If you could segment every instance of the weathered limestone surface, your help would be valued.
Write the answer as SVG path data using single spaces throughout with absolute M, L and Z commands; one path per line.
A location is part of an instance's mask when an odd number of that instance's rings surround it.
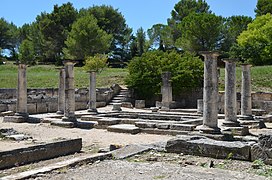
M 26 148 L 22 148 L 10 151 L 4 151 L 0 152 L 0 169 L 3 169 L 15 166 L 15 165 L 26 164 L 41 160 L 43 160 L 57 157 L 63 155 L 71 154 L 76 152 L 80 152 L 80 151 L 82 147 L 82 140 L 80 137 L 79 139 L 65 140 L 57 142 L 41 145 L 33 146 Z
M 140 128 L 136 127 L 135 125 L 123 124 L 118 124 L 116 125 L 108 126 L 107 130 L 111 132 L 125 133 L 136 134 L 140 132 Z
M 89 92 L 89 107 L 88 112 L 94 113 L 95 114 L 97 113 L 96 104 L 96 73 L 95 71 L 91 71 L 90 73 L 89 71 L 90 77 Z
M 252 161 L 257 160 L 259 159 L 264 161 L 264 163 L 272 165 L 272 135 L 260 135 L 258 139 L 258 143 L 254 144 L 251 149 L 251 159 Z
M 250 145 L 247 143 L 235 141 L 235 142 L 224 141 L 220 141 L 207 138 L 203 136 L 193 136 L 181 135 L 176 138 L 169 140 L 165 148 L 167 152 L 174 153 L 181 153 L 194 155 L 205 156 L 209 157 L 225 159 L 229 157 L 231 155 L 232 159 L 245 160 L 249 161 L 250 159 Z
M 201 132 L 214 134 L 215 133 L 220 133 L 220 129 L 218 127 L 218 77 L 217 62 L 217 58 L 219 54 L 215 52 L 201 52 L 201 53 L 204 57 L 204 79 L 203 100 L 203 125 L 197 127 L 197 130 L 200 130 Z
M 249 64 L 243 64 L 242 67 L 242 77 L 241 94 L 241 115 L 242 117 L 240 118 L 241 120 L 246 119 L 253 119 L 252 114 L 252 106 L 251 89 L 251 80 L 250 69 L 251 65 Z
M 58 96 L 58 109 L 57 114 L 64 114 L 65 108 L 65 69 L 63 68 L 59 68 L 59 81 Z
M 140 109 L 145 108 L 145 100 L 135 100 L 135 108 L 136 108 Z

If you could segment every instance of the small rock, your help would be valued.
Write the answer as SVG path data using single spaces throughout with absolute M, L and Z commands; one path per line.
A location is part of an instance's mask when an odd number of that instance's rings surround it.
M 150 157 L 145 160 L 149 161 L 158 161 L 158 158 L 156 157 Z

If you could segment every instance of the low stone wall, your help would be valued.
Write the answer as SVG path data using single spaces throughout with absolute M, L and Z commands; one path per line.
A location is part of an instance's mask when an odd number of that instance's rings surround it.
M 60 156 L 66 155 L 78 152 L 80 152 L 82 147 L 82 140 L 80 137 L 79 139 L 65 140 L 46 144 L 42 145 L 33 146 L 26 148 L 22 148 L 9 151 L 6 151 L 0 152 L 0 169 L 10 168 L 11 167 L 19 165 L 26 164 L 38 161 L 43 160 L 54 158 Z
M 28 99 L 27 108 L 29 114 L 41 113 L 56 112 L 58 109 L 58 88 L 46 88 L 44 89 L 28 89 Z M 16 89 L 0 89 L 0 112 L 9 111 L 16 111 Z M 97 107 L 102 107 L 109 103 L 114 96 L 119 93 L 121 89 L 119 85 L 115 84 L 108 88 L 98 88 L 96 92 L 97 100 Z M 88 108 L 89 94 L 89 90 L 86 88 L 75 89 L 75 104 L 76 110 L 82 110 Z

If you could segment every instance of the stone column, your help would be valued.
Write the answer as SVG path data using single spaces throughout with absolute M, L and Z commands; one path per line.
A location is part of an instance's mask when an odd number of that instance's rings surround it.
M 197 102 L 197 113 L 199 114 L 203 114 L 203 99 L 198 99 Z
M 19 64 L 18 67 L 18 75 L 17 92 L 17 96 L 16 111 L 15 115 L 23 117 L 27 119 L 28 118 L 27 107 L 27 84 L 26 69 L 26 65 L 24 64 Z
M 170 105 L 172 101 L 172 88 L 170 80 L 171 78 L 171 72 L 163 72 L 162 75 L 162 85 L 161 89 L 162 99 L 162 109 L 169 109 L 170 107 Z
M 225 62 L 225 111 L 224 109 L 225 115 L 225 119 L 223 123 L 223 126 L 230 127 L 238 127 L 240 126 L 238 121 L 237 120 L 237 106 L 236 87 L 236 59 L 226 59 L 222 60 Z
M 57 68 L 59 71 L 59 79 L 58 96 L 58 111 L 55 113 L 60 114 L 64 114 L 65 108 L 65 68 Z
M 242 64 L 242 77 L 241 94 L 241 120 L 246 119 L 244 120 L 249 120 L 253 119 L 252 112 L 252 108 L 251 91 L 251 80 L 250 69 L 251 65 L 249 64 Z
M 197 127 L 197 130 L 200 130 L 200 132 L 207 133 L 216 134 L 220 133 L 220 129 L 218 127 L 218 83 L 217 58 L 220 54 L 216 52 L 201 52 L 201 53 L 204 57 L 204 79 L 203 100 L 203 125 Z
M 95 71 L 91 71 L 89 72 L 90 76 L 89 91 L 89 107 L 88 112 L 92 112 L 90 113 L 95 114 L 97 113 L 96 104 L 96 73 Z
M 72 122 L 76 122 L 77 121 L 75 115 L 75 97 L 74 78 L 74 66 L 76 62 L 71 60 L 66 60 L 65 62 L 64 60 L 65 70 L 65 106 L 64 117 L 61 119 L 64 121 Z

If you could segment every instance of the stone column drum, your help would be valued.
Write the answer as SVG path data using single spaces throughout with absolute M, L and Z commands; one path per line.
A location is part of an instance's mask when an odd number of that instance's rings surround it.
M 218 74 L 217 67 L 217 58 L 220 54 L 216 52 L 201 52 L 201 53 L 204 57 L 204 79 L 203 100 L 203 125 L 197 127 L 196 129 L 201 131 L 199 132 L 207 133 L 216 134 L 220 133 L 220 129 L 218 127 L 218 79 L 217 72 Z
M 57 68 L 59 71 L 59 79 L 58 96 L 58 111 L 55 113 L 60 114 L 64 114 L 65 108 L 65 68 Z
M 242 119 L 249 120 L 253 119 L 252 112 L 252 108 L 251 91 L 251 80 L 250 69 L 251 65 L 249 64 L 242 64 L 242 77 L 241 94 L 241 116 L 240 120 L 244 120 Z
M 226 59 L 222 60 L 225 62 L 225 111 L 224 109 L 225 115 L 225 119 L 223 123 L 223 126 L 230 127 L 238 127 L 240 126 L 238 121 L 237 120 L 237 104 L 236 85 L 236 59 Z
M 75 97 L 74 78 L 74 67 L 75 61 L 70 60 L 66 60 L 65 62 L 64 60 L 65 70 L 65 106 L 64 117 L 61 119 L 64 121 L 72 122 L 76 122 L 77 121 L 75 115 Z
M 26 69 L 26 65 L 24 64 L 19 64 L 18 67 L 18 77 L 17 92 L 17 96 L 16 111 L 15 115 L 17 116 L 21 116 L 25 118 L 28 118 L 29 114 L 27 112 L 27 84 Z
M 97 113 L 96 104 L 96 73 L 95 71 L 91 71 L 89 72 L 90 76 L 89 92 L 89 109 L 86 111 L 93 113 L 91 114 L 95 114 Z
M 162 109 L 169 109 L 170 107 L 170 105 L 172 101 L 172 87 L 170 79 L 171 79 L 171 72 L 163 72 L 162 75 L 162 85 L 161 89 L 162 97 Z

